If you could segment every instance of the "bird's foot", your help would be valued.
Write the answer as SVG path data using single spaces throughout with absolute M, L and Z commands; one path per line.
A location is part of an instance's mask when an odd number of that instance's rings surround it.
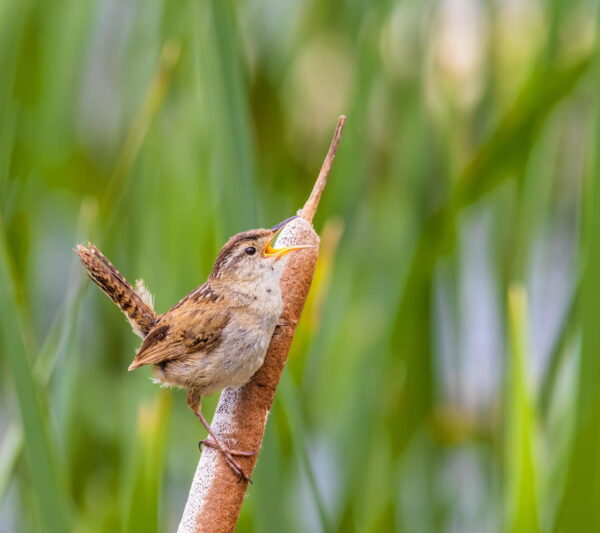
M 226 462 L 229 466 L 240 479 L 249 483 L 252 483 L 251 478 L 245 474 L 245 473 L 233 456 L 235 455 L 249 457 L 255 454 L 257 452 L 248 452 L 239 450 L 231 449 L 223 445 L 218 441 L 206 439 L 199 442 L 199 448 L 203 444 L 209 447 L 216 449 L 221 452 Z
M 250 457 L 256 455 L 256 451 L 246 451 L 234 449 L 223 447 L 227 452 L 234 456 L 239 456 Z M 210 439 L 205 439 L 199 442 L 203 445 L 220 450 L 221 449 L 217 443 Z
M 276 324 L 276 327 L 282 328 L 285 327 L 294 327 L 297 325 L 298 321 L 299 320 L 290 320 L 288 321 L 284 320 L 280 320 L 279 323 Z
M 226 462 L 229 466 L 240 479 L 250 483 L 252 482 L 250 478 L 244 472 L 240 466 L 233 457 L 233 452 L 236 450 L 229 450 L 217 437 L 210 425 L 201 412 L 199 403 L 200 397 L 199 395 L 194 395 L 193 391 L 188 391 L 187 402 L 202 424 L 207 431 L 212 440 L 208 439 L 199 443 L 199 447 L 203 442 L 209 446 L 214 448 L 221 452 Z M 243 453 L 239 453 L 236 455 L 246 455 Z

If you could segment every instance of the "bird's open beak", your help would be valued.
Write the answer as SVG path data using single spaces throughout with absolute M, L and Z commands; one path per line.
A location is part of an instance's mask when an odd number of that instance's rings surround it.
M 274 257 L 279 258 L 295 250 L 307 248 L 314 248 L 314 245 L 303 245 L 287 246 L 279 248 L 274 248 L 273 245 L 284 226 L 298 217 L 294 216 L 283 221 L 272 228 L 273 235 L 266 245 L 262 253 L 263 257 Z

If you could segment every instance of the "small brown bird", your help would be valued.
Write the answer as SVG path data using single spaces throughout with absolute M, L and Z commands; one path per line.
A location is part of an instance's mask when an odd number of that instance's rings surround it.
M 200 420 L 212 439 L 203 440 L 204 444 L 219 449 L 231 467 L 242 479 L 249 480 L 234 459 L 234 455 L 252 455 L 256 453 L 230 449 L 218 439 L 200 411 L 201 398 L 225 387 L 239 387 L 246 383 L 262 364 L 271 338 L 280 317 L 283 306 L 279 283 L 284 264 L 283 257 L 291 251 L 314 246 L 300 245 L 275 248 L 274 244 L 281 228 L 296 217 L 292 217 L 270 229 L 249 230 L 233 236 L 223 247 L 218 255 L 207 281 L 180 301 L 166 313 L 159 315 L 153 310 L 151 297 L 140 280 L 133 288 L 100 251 L 93 245 L 77 246 L 76 250 L 90 277 L 120 308 L 129 320 L 134 332 L 144 340 L 128 370 L 133 370 L 143 365 L 152 364 L 154 376 L 159 383 L 188 389 L 187 404 Z

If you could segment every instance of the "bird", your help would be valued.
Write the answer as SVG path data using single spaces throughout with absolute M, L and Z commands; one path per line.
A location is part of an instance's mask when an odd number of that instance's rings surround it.
M 125 314 L 134 332 L 144 340 L 127 370 L 132 371 L 144 365 L 152 365 L 155 380 L 163 385 L 187 389 L 186 401 L 210 436 L 199 443 L 218 449 L 234 472 L 244 481 L 250 481 L 233 456 L 251 456 L 257 452 L 231 449 L 217 437 L 201 410 L 201 398 L 227 387 L 239 387 L 245 384 L 262 365 L 272 336 L 279 322 L 283 307 L 280 279 L 288 253 L 315 246 L 302 244 L 277 248 L 275 243 L 283 227 L 296 217 L 291 217 L 269 229 L 253 229 L 236 234 L 227 241 L 218 254 L 206 282 L 191 292 L 165 313 L 159 315 L 154 311 L 152 297 L 142 281 L 138 279 L 135 289 L 93 244 L 78 245 L 75 249 L 91 280 L 97 284 Z

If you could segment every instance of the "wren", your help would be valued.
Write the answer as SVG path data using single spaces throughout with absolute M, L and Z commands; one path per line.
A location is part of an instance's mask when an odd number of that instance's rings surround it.
M 280 280 L 287 254 L 295 250 L 314 247 L 311 245 L 299 245 L 276 248 L 275 242 L 282 227 L 296 217 L 292 217 L 270 229 L 259 229 L 242 232 L 230 238 L 218 254 L 207 281 L 186 296 L 167 312 L 159 315 L 154 311 L 150 295 L 141 280 L 133 287 L 94 245 L 77 246 L 76 250 L 91 279 L 107 294 L 126 316 L 134 332 L 144 339 L 128 370 L 133 370 L 144 365 L 153 365 L 153 375 L 158 383 L 187 389 L 187 404 L 199 419 L 211 437 L 201 442 L 219 450 L 235 473 L 243 480 L 250 481 L 234 458 L 235 455 L 250 456 L 256 452 L 230 449 L 214 433 L 201 411 L 201 398 L 226 387 L 240 387 L 248 381 L 263 363 L 267 349 L 283 309 Z

